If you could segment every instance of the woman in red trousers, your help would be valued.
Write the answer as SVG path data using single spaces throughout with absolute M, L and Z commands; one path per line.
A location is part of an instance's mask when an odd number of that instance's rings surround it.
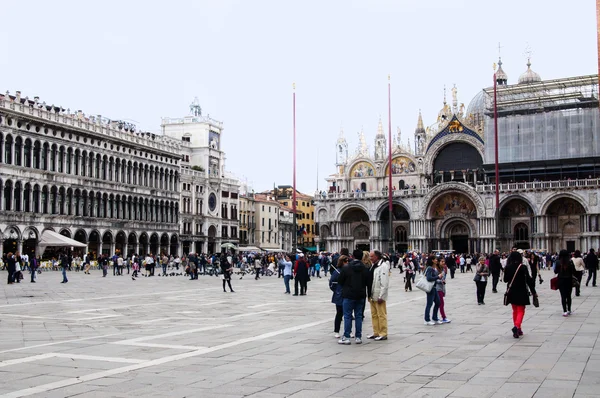
M 524 334 L 521 327 L 525 313 L 525 307 L 530 304 L 528 287 L 530 289 L 533 296 L 537 297 L 535 289 L 535 281 L 529 273 L 528 267 L 522 264 L 523 260 L 522 255 L 517 252 L 512 252 L 507 261 L 507 265 L 504 271 L 504 280 L 507 284 L 508 298 L 508 302 L 512 305 L 514 326 L 512 329 L 514 339 Z

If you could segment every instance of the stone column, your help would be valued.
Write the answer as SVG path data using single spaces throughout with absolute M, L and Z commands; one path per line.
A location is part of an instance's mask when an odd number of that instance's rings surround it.
M 23 240 L 19 239 L 18 241 L 17 239 L 17 251 L 22 254 L 22 252 Z

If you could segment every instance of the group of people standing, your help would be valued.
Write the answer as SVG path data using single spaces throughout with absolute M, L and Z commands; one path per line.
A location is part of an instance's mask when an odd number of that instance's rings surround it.
M 388 297 L 390 270 L 390 261 L 379 251 L 364 252 L 358 249 L 354 250 L 350 257 L 348 249 L 342 249 L 339 256 L 336 256 L 336 264 L 331 265 L 331 274 L 329 285 L 333 293 L 331 302 L 336 305 L 336 314 L 334 320 L 334 337 L 339 338 L 338 343 L 344 345 L 351 345 L 352 331 L 352 320 L 355 319 L 355 344 L 362 344 L 362 326 L 366 301 L 369 300 L 373 332 L 366 338 L 378 341 L 388 340 L 387 303 Z M 344 333 L 340 337 L 340 330 L 342 317 L 344 321 Z

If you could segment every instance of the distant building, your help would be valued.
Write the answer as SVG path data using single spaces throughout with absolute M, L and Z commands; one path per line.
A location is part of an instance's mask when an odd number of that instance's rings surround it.
M 190 115 L 180 118 L 163 118 L 161 124 L 162 133 L 167 137 L 179 140 L 181 148 L 181 234 L 183 252 L 211 253 L 220 252 L 222 243 L 238 244 L 239 238 L 238 232 L 239 224 L 238 212 L 239 208 L 239 181 L 225 172 L 225 153 L 221 145 L 221 138 L 224 130 L 223 123 L 203 115 L 196 99 L 190 107 Z
M 31 99 L 21 96 L 21 92 L 11 95 L 0 95 L 0 234 L 0 253 L 20 251 L 32 255 L 47 229 L 88 245 L 81 252 L 88 251 L 95 255 L 121 253 L 129 256 L 133 254 L 162 253 L 178 254 L 180 250 L 179 225 L 179 213 L 180 165 L 182 145 L 180 140 L 139 131 L 130 123 L 110 120 L 100 115 L 94 116 L 48 104 L 35 97 Z
M 314 199 L 312 196 L 296 191 L 297 229 L 297 247 L 304 247 L 313 251 L 317 250 L 315 238 L 317 234 L 315 218 L 315 208 Z M 266 191 L 271 195 L 275 195 L 279 203 L 291 209 L 293 208 L 292 198 L 293 192 L 293 187 L 288 185 L 279 185 L 274 190 Z

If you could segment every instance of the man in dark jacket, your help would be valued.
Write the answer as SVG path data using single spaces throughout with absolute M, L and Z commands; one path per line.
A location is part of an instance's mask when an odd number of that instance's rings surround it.
M 596 284 L 597 270 L 598 270 L 599 260 L 595 253 L 594 249 L 590 249 L 588 254 L 585 259 L 585 264 L 588 271 L 588 277 L 586 282 L 586 286 L 588 286 L 591 278 L 592 284 L 595 288 Z
M 298 296 L 298 285 L 300 285 L 300 295 L 306 295 L 307 287 L 307 283 L 309 279 L 309 267 L 304 258 L 304 254 L 298 254 L 298 259 L 294 265 L 293 274 L 295 282 L 295 291 L 294 296 Z
M 356 337 L 355 341 L 357 345 L 362 343 L 362 330 L 363 312 L 366 296 L 366 291 L 369 279 L 369 273 L 367 269 L 361 261 L 363 252 L 357 248 L 353 253 L 354 258 L 346 267 L 342 268 L 338 281 L 338 283 L 342 288 L 343 307 L 344 317 L 344 335 L 337 343 L 346 345 L 351 344 L 350 340 L 350 336 L 352 325 L 352 319 L 353 313 L 355 319 Z
M 496 249 L 489 259 L 489 266 L 492 277 L 492 289 L 493 293 L 497 293 L 497 287 L 499 280 L 500 275 L 502 268 L 498 249 Z

